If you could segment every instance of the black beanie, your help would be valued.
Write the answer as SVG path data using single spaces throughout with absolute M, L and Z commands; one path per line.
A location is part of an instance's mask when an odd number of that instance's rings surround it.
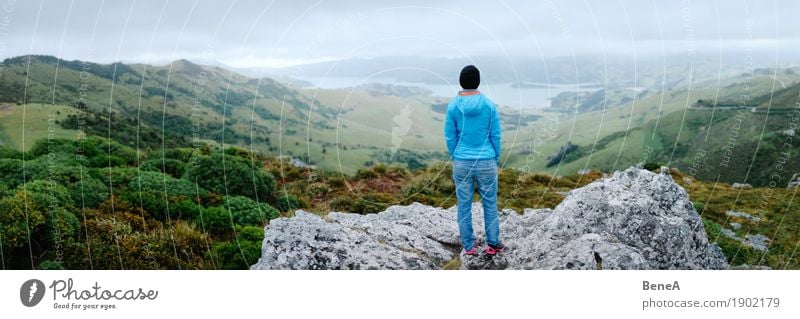
M 459 80 L 460 84 L 463 89 L 477 89 L 480 83 L 480 71 L 473 65 L 469 65 L 464 67 L 461 71 Z

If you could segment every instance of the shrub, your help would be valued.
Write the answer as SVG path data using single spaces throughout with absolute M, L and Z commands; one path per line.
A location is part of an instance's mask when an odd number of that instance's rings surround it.
M 53 182 L 39 180 L 27 184 L 25 189 L 19 187 L 14 195 L 0 200 L 0 229 L 0 234 L 3 240 L 2 245 L 12 250 L 30 245 L 27 255 L 33 253 L 34 258 L 51 257 L 58 253 L 64 253 L 64 249 L 74 241 L 80 226 L 78 219 L 68 210 L 72 208 L 71 199 L 66 188 Z
M 304 207 L 302 201 L 295 196 L 291 194 L 283 192 L 279 192 L 279 195 L 276 196 L 276 200 L 275 204 L 277 209 L 282 212 L 288 212 L 296 210 Z
M 26 205 L 26 201 L 29 196 L 27 192 L 23 191 L 18 191 L 11 197 L 7 197 L 0 200 L 0 224 L 4 225 L 0 229 L 0 235 L 3 241 L 3 247 L 16 248 L 24 247 L 28 244 L 29 236 L 28 238 L 29 229 L 36 229 L 45 224 L 46 219 L 43 213 L 37 209 Z
M 109 196 L 109 191 L 107 185 L 89 175 L 89 170 L 80 166 L 70 166 L 58 164 L 49 165 L 44 169 L 37 170 L 28 179 L 51 180 L 60 184 L 68 188 L 70 193 L 71 198 L 75 205 L 81 207 L 95 207 Z
M 199 215 L 203 208 L 202 206 L 193 201 L 189 199 L 185 199 L 170 205 L 169 209 L 172 217 L 173 218 L 191 221 L 196 219 Z
M 229 209 L 234 223 L 242 226 L 251 225 L 256 225 L 263 226 L 268 220 L 276 218 L 280 216 L 279 212 L 276 209 L 265 203 L 259 203 L 243 196 L 229 196 L 225 202 L 225 208 Z
M 53 181 L 40 180 L 36 180 L 26 184 L 25 189 L 29 196 L 28 200 L 32 201 L 36 208 L 51 208 L 55 207 L 70 208 L 74 207 L 74 203 L 68 190 L 63 186 Z M 22 191 L 22 187 L 18 187 L 18 191 Z
M 201 219 L 195 221 L 200 223 L 201 229 L 204 229 L 208 233 L 220 237 L 226 237 L 233 229 L 232 218 L 230 213 L 224 208 L 215 206 L 204 209 L 201 213 Z
M 196 151 L 192 148 L 170 148 L 163 150 L 163 156 L 164 158 L 177 160 L 185 163 L 191 160 L 192 154 Z
M 337 176 L 331 176 L 326 179 L 327 184 L 331 186 L 330 187 L 335 189 L 345 187 L 346 183 L 345 179 L 339 175 L 335 175 Z
M 0 145 L 0 159 L 22 159 L 22 152 L 16 150 L 5 146 Z
M 63 270 L 65 269 L 62 263 L 60 262 L 53 261 L 49 260 L 45 260 L 40 262 L 38 266 L 36 268 L 39 270 Z
M 0 159 L 0 183 L 4 184 L 10 188 L 16 188 L 16 186 L 21 184 L 23 180 L 23 161 L 18 159 L 7 159 L 3 158 L 5 159 Z
M 175 159 L 163 158 L 154 158 L 143 162 L 139 167 L 142 171 L 152 171 L 164 173 L 176 178 L 180 178 L 184 174 L 186 165 L 185 163 Z
M 128 186 L 130 191 L 139 191 L 138 185 L 134 188 L 130 188 L 129 184 L 137 178 L 139 174 L 139 170 L 135 168 L 123 167 L 114 167 L 110 168 L 95 169 L 100 180 L 107 186 L 113 186 L 116 190 L 122 186 Z
M 106 167 L 123 167 L 129 164 L 127 159 L 117 155 L 102 154 L 89 158 L 86 164 L 89 167 L 101 168 Z
M 188 180 L 182 179 L 177 179 L 165 174 L 159 172 L 141 171 L 139 176 L 133 179 L 128 186 L 130 190 L 139 190 L 141 186 L 141 192 L 150 192 L 163 194 L 166 192 L 168 197 L 177 196 L 188 198 L 193 198 L 206 193 L 205 189 L 198 187 Z
M 134 206 L 140 208 L 149 213 L 148 215 L 159 220 L 166 220 L 167 200 L 163 194 L 164 193 L 158 193 L 147 191 L 142 192 L 134 191 L 129 192 L 126 192 L 121 195 L 121 199 L 132 204 Z
M 221 269 L 248 269 L 250 265 L 255 263 L 261 255 L 261 249 L 264 233 L 260 227 L 248 226 L 237 228 L 237 237 L 235 241 L 222 242 L 214 244 L 212 249 L 214 257 L 219 260 Z
M 49 139 L 43 138 L 36 141 L 28 152 L 32 157 L 38 157 L 46 155 L 50 153 L 54 153 L 77 154 L 78 150 L 73 140 L 62 138 L 55 138 Z
M 425 172 L 414 177 L 402 190 L 404 197 L 409 197 L 417 195 L 438 195 L 449 194 L 455 191 L 455 185 L 450 175 L 446 175 L 440 172 Z
M 197 156 L 188 164 L 184 178 L 190 181 L 195 182 L 202 187 L 214 192 L 228 196 L 235 195 L 241 195 L 259 201 L 267 200 L 275 187 L 275 181 L 272 175 L 259 167 L 253 167 L 249 161 L 235 156 L 216 154 L 209 156 Z
M 703 213 L 705 207 L 703 203 L 701 202 L 692 202 L 693 205 L 695 210 L 699 213 Z
M 659 170 L 662 165 L 661 163 L 653 162 L 648 162 L 643 165 L 644 170 L 645 169 L 651 171 L 655 171 Z
M 341 196 L 334 199 L 331 203 L 331 208 L 338 211 L 365 214 L 381 212 L 390 205 L 396 203 L 396 199 L 392 195 L 384 193 L 367 193 L 361 198 L 350 195 Z

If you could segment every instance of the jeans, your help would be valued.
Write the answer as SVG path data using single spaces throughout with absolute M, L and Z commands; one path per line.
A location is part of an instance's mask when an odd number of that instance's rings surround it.
M 456 192 L 458 204 L 458 222 L 461 241 L 465 250 L 471 249 L 475 242 L 473 231 L 471 210 L 475 183 L 476 181 L 484 210 L 484 222 L 487 245 L 499 245 L 499 227 L 497 207 L 497 162 L 493 160 L 453 160 L 453 178 L 456 185 Z

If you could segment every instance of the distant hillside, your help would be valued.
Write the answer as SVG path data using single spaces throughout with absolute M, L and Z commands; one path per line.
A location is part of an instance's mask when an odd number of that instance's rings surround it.
M 271 155 L 294 157 L 306 163 L 346 174 L 377 164 L 394 164 L 417 169 L 448 158 L 442 136 L 447 100 L 430 96 L 427 91 L 411 87 L 375 85 L 333 90 L 299 88 L 270 79 L 253 79 L 222 68 L 179 60 L 164 66 L 119 63 L 109 64 L 61 60 L 47 56 L 25 56 L 5 60 L 0 85 L 0 142 L 21 150 L 30 148 L 34 140 L 47 134 L 49 113 L 55 109 L 59 137 L 76 138 L 80 129 L 90 135 L 103 136 L 135 148 L 190 147 L 199 142 L 215 146 L 234 145 Z M 693 174 L 706 179 L 767 185 L 782 142 L 790 127 L 793 98 L 800 89 L 800 76 L 793 70 L 761 70 L 705 80 L 664 90 L 640 91 L 613 89 L 582 93 L 580 98 L 572 97 L 578 104 L 563 103 L 565 110 L 576 107 L 578 112 L 500 108 L 503 131 L 503 165 L 531 171 L 544 171 L 557 175 L 570 174 L 586 168 L 614 170 L 641 162 L 665 163 L 686 170 L 693 166 L 700 151 L 707 162 Z M 757 114 L 724 107 L 709 108 L 698 101 L 731 101 L 745 94 L 752 97 L 749 101 L 758 103 Z M 785 170 L 800 172 L 798 156 L 791 150 Z M 577 147 L 554 157 L 567 142 Z M 724 157 L 729 165 L 723 169 L 713 164 Z M 764 107 L 771 95 L 772 105 L 769 116 Z M 734 147 L 726 146 L 735 133 Z
M 653 93 L 647 90 L 636 91 L 631 89 L 601 89 L 594 91 L 572 92 L 563 92 L 554 97 L 551 101 L 550 109 L 558 112 L 571 113 L 582 113 L 594 111 L 601 111 L 606 108 L 616 107 L 630 102 L 636 99 L 640 99 L 647 95 Z
M 800 83 L 796 83 L 785 88 L 777 90 L 772 94 L 763 95 L 753 100 L 753 104 L 755 104 L 758 109 L 777 108 L 797 108 L 800 104 Z
M 693 175 L 710 181 L 743 182 L 764 186 L 773 184 L 784 188 L 792 174 L 800 172 L 800 140 L 790 137 L 799 133 L 796 128 L 800 120 L 800 110 L 792 99 L 798 88 L 798 75 L 792 72 L 762 72 L 753 76 L 749 74 L 715 80 L 710 80 L 671 90 L 654 92 L 631 101 L 601 109 L 556 116 L 531 127 L 531 132 L 517 142 L 507 165 L 526 168 L 532 171 L 546 171 L 556 174 L 570 174 L 583 169 L 615 170 L 642 162 L 662 163 L 688 171 Z M 753 106 L 739 107 L 698 105 L 697 101 L 730 100 L 743 95 L 750 95 L 752 101 L 767 101 L 772 94 L 772 106 L 769 113 L 762 103 L 753 111 Z M 772 92 L 775 83 L 785 83 L 787 88 Z M 560 151 L 568 144 L 573 145 L 568 152 Z M 609 94 L 609 101 L 615 97 Z
M 331 90 L 300 89 L 268 78 L 254 79 L 215 66 L 199 65 L 182 59 L 162 66 L 117 63 L 101 64 L 82 61 L 67 61 L 48 56 L 23 56 L 4 60 L 4 67 L 0 81 L 0 103 L 6 103 L 6 110 L 0 113 L 0 140 L 18 149 L 28 149 L 34 139 L 26 139 L 25 146 L 21 144 L 22 127 L 13 123 L 22 123 L 22 111 L 29 106 L 43 107 L 54 104 L 56 110 L 68 105 L 74 109 L 59 115 L 60 129 L 69 130 L 81 129 L 91 135 L 110 137 L 128 146 L 144 148 L 177 147 L 191 146 L 195 142 L 241 146 L 265 153 L 295 157 L 307 163 L 352 174 L 359 168 L 380 163 L 391 163 L 413 167 L 447 158 L 442 135 L 443 117 L 432 105 L 445 102 L 428 95 L 429 91 L 412 87 L 367 85 L 353 89 Z M 509 128 L 526 125 L 537 118 L 518 110 L 502 109 Z M 33 123 L 46 123 L 47 108 L 38 112 L 26 113 L 25 130 L 38 129 Z M 63 133 L 65 137 L 75 137 L 77 133 Z

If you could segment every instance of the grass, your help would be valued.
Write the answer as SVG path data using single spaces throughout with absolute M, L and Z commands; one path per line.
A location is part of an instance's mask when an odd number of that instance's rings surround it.
M 765 265 L 775 269 L 800 269 L 800 258 L 797 254 L 800 243 L 800 209 L 796 209 L 797 189 L 773 188 L 733 189 L 730 184 L 694 180 L 685 173 L 672 169 L 673 180 L 685 188 L 704 222 L 709 240 L 718 244 L 732 265 Z M 390 205 L 418 202 L 436 207 L 450 208 L 456 204 L 451 176 L 451 166 L 446 163 L 439 163 L 422 170 L 406 170 L 398 167 L 380 166 L 361 170 L 356 176 L 343 178 L 339 173 L 328 172 L 321 175 L 308 170 L 287 166 L 283 178 L 278 178 L 279 189 L 287 189 L 290 193 L 297 194 L 305 205 L 305 210 L 323 215 L 330 211 L 345 211 L 363 213 L 376 213 L 384 210 Z M 510 208 L 521 214 L 527 208 L 553 208 L 563 201 L 565 192 L 588 184 L 602 177 L 602 172 L 594 170 L 584 175 L 574 174 L 558 177 L 541 173 L 525 172 L 514 169 L 502 169 L 499 174 L 498 189 L 498 208 Z M 760 234 L 770 238 L 768 251 L 764 253 L 723 235 L 722 228 L 732 228 L 731 221 L 742 224 L 741 230 L 734 230 L 738 237 Z M 758 223 L 729 216 L 724 213 L 730 210 L 743 211 L 762 218 Z M 460 268 L 460 261 L 454 259 L 443 265 L 447 269 Z
M 36 140 L 49 137 L 54 138 L 78 139 L 78 131 L 63 129 L 56 121 L 60 121 L 66 118 L 68 114 L 76 114 L 79 112 L 74 108 L 63 105 L 54 105 L 34 103 L 22 105 L 5 104 L 0 106 L 0 140 L 9 147 L 20 150 L 29 150 Z
M 800 269 L 800 258 L 797 254 L 800 243 L 800 211 L 797 207 L 797 193 L 799 189 L 773 188 L 734 189 L 725 183 L 701 182 L 686 183 L 681 176 L 676 176 L 676 180 L 686 189 L 694 203 L 701 203 L 702 208 L 699 212 L 706 223 L 709 240 L 719 244 L 732 264 L 767 265 L 775 269 Z M 734 231 L 739 237 L 760 234 L 770 238 L 768 251 L 763 253 L 724 236 L 717 227 L 733 229 L 729 224 L 733 222 L 741 223 L 742 228 Z M 757 222 L 728 216 L 724 213 L 731 210 L 745 212 L 762 219 Z

